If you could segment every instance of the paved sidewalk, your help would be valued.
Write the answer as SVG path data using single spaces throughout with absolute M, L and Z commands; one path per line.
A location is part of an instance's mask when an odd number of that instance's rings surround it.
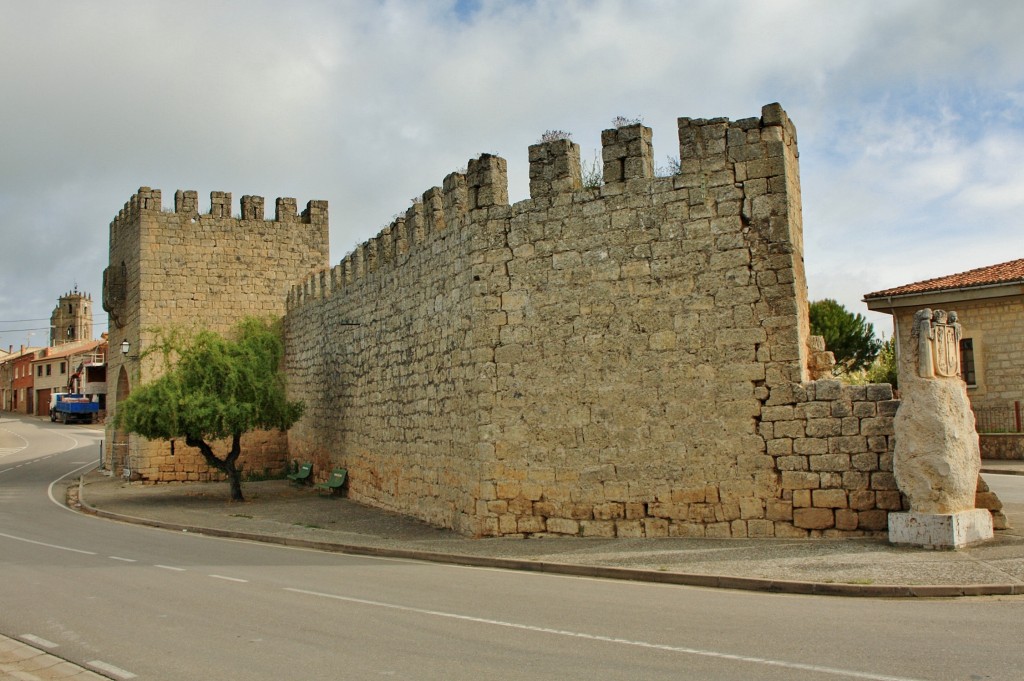
M 889 597 L 1024 594 L 1024 504 L 1004 507 L 1013 529 L 999 532 L 993 542 L 954 552 L 892 546 L 883 538 L 793 540 L 789 539 L 611 539 L 567 537 L 472 539 L 401 516 L 356 504 L 346 499 L 318 495 L 315 490 L 282 480 L 244 483 L 247 502 L 230 503 L 226 483 L 129 484 L 96 470 L 83 478 L 80 491 L 85 509 L 98 515 L 172 529 L 365 555 L 385 555 L 453 563 L 706 586 L 797 593 Z M 1000 467 L 1024 471 L 1024 463 L 1010 463 Z
M 57 657 L 24 642 L 0 635 L 0 681 L 51 681 L 55 680 L 70 681 L 107 681 L 109 677 L 103 676 Z

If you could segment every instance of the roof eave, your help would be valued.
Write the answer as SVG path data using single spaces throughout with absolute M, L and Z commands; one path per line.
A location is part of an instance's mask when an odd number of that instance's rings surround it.
M 895 308 L 918 307 L 926 307 L 932 305 L 962 302 L 995 298 L 1018 296 L 1024 296 L 1024 281 L 1013 281 L 994 284 L 948 288 L 926 291 L 870 297 L 866 296 L 861 300 L 868 306 L 868 310 L 892 314 Z

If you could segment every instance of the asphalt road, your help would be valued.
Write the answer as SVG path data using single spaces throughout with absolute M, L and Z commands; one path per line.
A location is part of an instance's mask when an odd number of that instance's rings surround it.
M 333 554 L 210 538 L 121 524 L 73 513 L 58 503 L 64 486 L 58 481 L 97 461 L 99 431 L 7 416 L 0 421 L 0 632 L 117 679 L 481 679 L 683 679 L 734 680 L 901 679 L 1021 679 L 1024 662 L 1019 633 L 1024 601 L 1018 598 L 894 601 L 763 594 L 532 574 Z

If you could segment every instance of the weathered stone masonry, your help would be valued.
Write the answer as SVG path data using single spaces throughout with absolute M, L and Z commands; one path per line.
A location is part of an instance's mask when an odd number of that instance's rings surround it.
M 350 470 L 350 497 L 474 535 L 558 533 L 597 536 L 805 536 L 878 532 L 886 528 L 885 512 L 901 505 L 891 473 L 893 400 L 890 386 L 842 387 L 835 381 L 809 381 L 808 367 L 819 359 L 808 334 L 796 131 L 781 107 L 769 104 L 758 119 L 679 119 L 680 175 L 654 178 L 650 129 L 639 124 L 603 132 L 604 183 L 600 188 L 582 188 L 578 146 L 565 139 L 536 145 L 529 149 L 531 199 L 509 206 L 504 159 L 485 154 L 426 193 L 408 212 L 333 268 L 316 273 L 291 290 L 285 319 L 289 391 L 307 402 L 307 415 L 289 434 L 291 457 L 314 460 L 321 473 L 341 464 Z
M 154 357 L 139 357 L 153 343 L 155 329 L 177 326 L 187 329 L 206 328 L 224 333 L 245 315 L 280 317 L 284 312 L 288 289 L 297 281 L 329 263 L 327 202 L 311 201 L 300 215 L 294 198 L 277 198 L 274 220 L 264 219 L 264 198 L 257 196 L 242 196 L 240 217 L 233 217 L 231 193 L 211 192 L 209 212 L 200 212 L 197 191 L 177 191 L 173 211 L 163 209 L 161 191 L 143 187 L 131 198 L 110 225 L 110 263 L 104 273 L 103 305 L 110 315 L 110 344 L 108 409 L 116 413 L 116 405 L 141 381 L 150 381 L 161 371 Z M 219 473 L 207 467 L 198 453 L 179 441 L 175 447 L 163 442 L 152 442 L 114 430 L 110 419 L 107 426 L 105 460 L 118 474 L 127 463 L 136 476 L 149 481 L 220 479 Z M 287 442 L 279 432 L 248 435 L 243 442 L 243 467 L 259 473 L 284 468 Z M 132 349 L 127 358 L 120 356 L 121 341 L 128 340 Z

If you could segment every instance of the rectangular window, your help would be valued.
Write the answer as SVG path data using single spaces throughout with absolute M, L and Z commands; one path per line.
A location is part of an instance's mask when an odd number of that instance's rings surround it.
M 46 375 L 49 376 L 52 374 L 52 366 L 53 365 L 50 364 L 46 365 Z
M 62 375 L 66 373 L 66 369 L 64 361 L 59 364 L 60 372 Z
M 42 365 L 37 365 L 37 376 L 40 377 L 42 376 L 42 372 L 43 368 Z
M 960 344 L 961 374 L 966 384 L 973 387 L 977 385 L 976 381 L 975 358 L 972 338 L 962 338 Z

